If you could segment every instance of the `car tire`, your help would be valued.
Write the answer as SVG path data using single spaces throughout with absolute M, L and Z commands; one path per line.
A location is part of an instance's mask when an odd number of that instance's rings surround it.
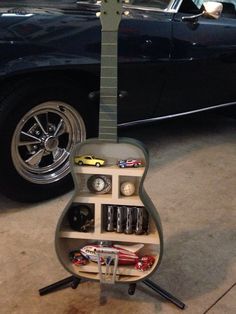
M 100 167 L 101 165 L 101 164 L 97 162 L 95 165 L 96 167 Z
M 0 166 L 0 192 L 6 196 L 14 200 L 26 202 L 35 202 L 45 200 L 62 194 L 70 190 L 73 186 L 73 182 L 70 171 L 69 155 L 76 143 L 82 141 L 86 138 L 86 131 L 91 135 L 96 133 L 95 129 L 90 128 L 88 124 L 91 119 L 95 119 L 87 114 L 95 111 L 89 109 L 88 94 L 84 88 L 72 80 L 65 78 L 54 77 L 42 78 L 39 77 L 34 79 L 30 78 L 26 79 L 19 83 L 15 89 L 0 102 L 0 145 L 1 149 Z
M 84 162 L 80 161 L 79 160 L 78 165 L 82 166 L 84 164 L 82 163 Z

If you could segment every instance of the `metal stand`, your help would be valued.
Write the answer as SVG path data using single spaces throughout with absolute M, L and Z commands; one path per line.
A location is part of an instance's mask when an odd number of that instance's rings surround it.
M 64 279 L 54 283 L 41 289 L 39 289 L 39 293 L 41 297 L 42 296 L 50 293 L 67 287 L 71 287 L 72 289 L 76 289 L 80 283 L 81 279 L 74 276 L 71 276 Z M 150 288 L 160 295 L 165 299 L 172 303 L 176 306 L 181 309 L 185 309 L 185 304 L 172 295 L 168 292 L 153 282 L 149 279 L 144 279 L 146 280 L 141 281 Z M 130 295 L 134 295 L 136 288 L 136 283 L 131 283 L 130 285 L 129 283 L 128 294 Z
M 70 286 L 72 289 L 76 289 L 78 286 L 81 280 L 81 279 L 74 276 L 71 276 L 64 279 L 54 283 L 50 285 L 43 288 L 39 289 L 39 293 L 41 297 L 42 296 L 58 290 L 65 288 Z

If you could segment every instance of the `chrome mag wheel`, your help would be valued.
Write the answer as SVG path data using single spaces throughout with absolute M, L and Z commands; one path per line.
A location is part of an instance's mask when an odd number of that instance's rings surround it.
M 49 184 L 60 180 L 66 176 L 70 171 L 69 156 L 75 144 L 84 140 L 86 136 L 85 126 L 82 118 L 76 110 L 72 106 L 60 101 L 52 101 L 42 103 L 35 107 L 24 115 L 16 127 L 12 140 L 11 147 L 11 152 L 13 163 L 17 172 L 28 181 L 35 184 Z

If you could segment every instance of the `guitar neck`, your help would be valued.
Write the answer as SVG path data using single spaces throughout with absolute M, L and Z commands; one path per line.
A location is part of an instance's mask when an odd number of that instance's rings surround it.
M 117 81 L 117 61 L 118 31 L 102 31 L 101 65 L 100 90 L 100 101 L 99 124 L 99 139 L 117 142 L 117 96 L 118 92 Z

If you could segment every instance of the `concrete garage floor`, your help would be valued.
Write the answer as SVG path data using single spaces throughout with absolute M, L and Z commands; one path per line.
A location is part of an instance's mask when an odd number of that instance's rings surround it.
M 152 277 L 157 283 L 184 301 L 188 305 L 184 313 L 236 314 L 236 163 L 236 120 L 208 113 L 206 116 L 201 116 L 162 122 L 150 126 L 126 129 L 120 135 L 139 138 L 146 144 L 150 152 L 150 169 L 146 184 L 146 189 L 156 205 L 161 216 L 164 231 L 165 249 L 163 261 L 160 268 Z M 71 193 L 50 201 L 34 205 L 20 204 L 0 197 L 0 256 L 1 260 L 0 277 L 0 313 L 52 313 L 75 314 L 98 313 L 180 313 L 179 309 L 158 297 L 146 287 L 140 284 L 134 296 L 128 296 L 126 285 L 119 285 L 105 290 L 104 297 L 100 299 L 100 287 L 98 283 L 86 282 L 76 290 L 68 289 L 42 297 L 38 296 L 38 289 L 53 282 L 68 276 L 58 261 L 54 249 L 54 231 L 58 219 Z

